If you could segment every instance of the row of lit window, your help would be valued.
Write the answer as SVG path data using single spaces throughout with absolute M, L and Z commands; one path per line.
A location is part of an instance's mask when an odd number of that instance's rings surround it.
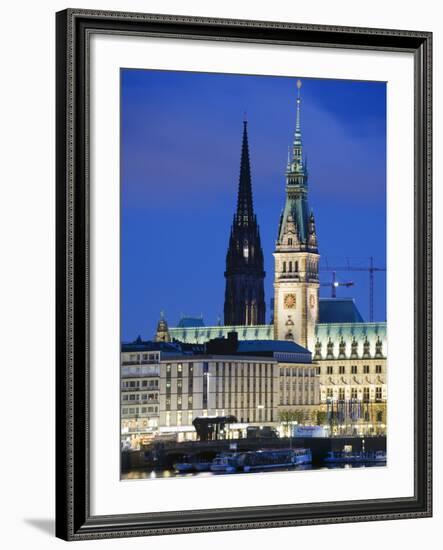
M 257 403 L 266 403 L 270 402 L 270 406 L 273 407 L 274 397 L 273 393 L 264 392 L 263 394 L 261 393 L 257 394 L 253 393 L 239 393 L 223 394 L 218 396 L 216 400 L 217 406 L 222 408 L 225 407 L 255 408 Z
M 157 393 L 155 394 L 125 394 L 122 396 L 122 400 L 125 401 L 136 401 L 140 400 L 145 401 L 149 400 L 150 401 L 154 400 L 158 400 L 158 395 Z
M 233 414 L 241 423 L 248 422 L 264 421 L 268 420 L 272 422 L 274 419 L 274 413 L 273 409 L 262 409 L 258 410 L 250 409 L 232 409 L 226 411 L 226 414 Z M 186 419 L 188 424 L 192 424 L 193 418 L 193 411 L 187 411 L 185 412 L 177 411 L 175 426 L 181 426 Z M 171 426 L 171 412 L 167 412 L 165 416 L 165 426 Z M 225 416 L 225 410 L 223 410 L 221 415 Z M 220 411 L 217 410 L 215 412 L 217 416 Z M 207 413 L 207 410 L 203 412 Z
M 183 373 L 183 364 L 181 363 L 177 363 L 177 377 L 181 377 Z M 172 366 L 169 362 L 166 366 L 166 370 L 167 376 L 171 374 Z M 189 375 L 192 375 L 193 371 L 193 363 L 188 363 L 188 371 Z
M 165 404 L 166 411 L 170 411 L 171 409 L 171 397 L 167 395 L 166 397 Z M 183 406 L 183 400 L 181 395 L 178 395 L 176 400 L 177 406 L 176 408 L 180 410 Z M 189 395 L 187 399 L 187 408 L 190 409 L 193 407 L 193 396 Z
M 233 407 L 239 406 L 243 408 L 244 404 L 248 409 L 252 403 L 254 407 L 256 401 L 255 394 L 232 394 L 230 399 L 228 395 L 221 403 L 220 397 L 216 400 L 219 406 L 227 405 Z M 181 410 L 183 406 L 183 400 L 181 396 L 177 396 L 176 401 L 176 409 Z M 166 397 L 165 406 L 166 411 L 171 411 L 171 397 Z M 190 394 L 187 399 L 187 408 L 188 410 L 193 407 L 193 398 Z M 265 403 L 269 400 L 267 392 L 266 392 L 263 397 L 257 396 L 259 401 L 263 400 Z M 273 394 L 270 392 L 270 406 L 273 407 Z M 207 408 L 207 403 L 202 402 L 202 408 Z M 253 399 L 249 399 L 250 396 Z
M 239 363 L 235 363 L 215 362 L 217 376 L 231 376 L 231 374 L 237 376 L 247 376 L 249 371 L 249 375 L 262 376 L 272 376 L 272 365 L 256 363 L 249 364 Z M 172 364 L 168 363 L 166 365 L 166 377 L 170 379 L 172 370 Z M 177 365 L 177 377 L 180 378 L 183 372 L 183 365 L 179 362 Z M 191 376 L 193 372 L 193 363 L 188 363 L 188 372 Z M 219 372 L 222 367 L 224 371 L 223 373 Z M 205 362 L 204 366 L 208 364 Z M 269 370 L 266 370 L 267 366 Z
M 158 378 L 154 380 L 145 380 L 127 381 L 123 381 L 122 384 L 122 388 L 136 388 L 143 387 L 158 388 L 159 384 Z
M 383 395 L 382 387 L 378 386 L 375 389 L 375 400 L 381 400 Z M 363 387 L 363 400 L 367 402 L 370 398 L 370 387 Z M 338 393 L 338 400 L 345 400 L 346 393 L 344 388 L 339 388 Z M 358 399 L 358 393 L 359 393 L 357 388 L 351 388 L 351 392 L 350 395 L 351 399 Z M 333 398 L 334 393 L 332 388 L 327 388 L 326 394 L 327 398 Z
M 253 393 L 264 391 L 273 391 L 273 379 L 245 378 L 227 380 L 223 378 L 218 378 L 215 385 L 216 393 L 244 393 L 242 392 Z
M 182 412 L 178 411 L 176 414 L 176 420 L 175 425 L 179 426 L 183 424 L 183 422 L 186 418 L 186 416 L 184 417 Z M 193 418 L 193 412 L 192 410 L 188 410 L 187 412 L 186 410 L 187 417 L 187 421 L 188 425 L 192 424 Z M 170 412 L 166 412 L 165 419 L 165 425 L 170 427 L 171 423 L 171 414 Z
M 311 377 L 317 375 L 315 374 L 320 374 L 320 367 L 313 368 L 315 369 L 309 368 L 280 368 L 280 376 L 286 375 L 288 377 L 292 376 L 293 377 Z
M 348 374 L 346 373 L 355 374 L 359 374 L 359 367 L 356 365 L 352 365 L 349 367 L 341 366 L 335 367 L 331 366 L 323 367 L 318 367 L 318 373 L 321 374 L 321 368 L 323 369 L 323 373 L 330 375 L 335 374 Z M 371 374 L 371 369 L 370 365 L 363 365 L 361 372 L 364 374 Z M 379 374 L 383 373 L 382 365 L 375 365 L 374 373 Z
M 133 362 L 142 360 L 145 361 L 154 361 L 158 359 L 158 354 L 154 353 L 144 353 L 142 354 L 130 354 L 129 357 L 129 361 Z
M 271 378 L 273 374 L 272 365 L 255 363 L 247 364 L 239 363 L 216 363 L 216 374 L 217 378 L 237 378 L 242 377 L 256 378 L 258 377 L 263 378 L 267 377 Z
M 133 407 L 127 408 L 122 408 L 122 413 L 123 415 L 130 414 L 139 414 L 139 413 L 143 414 L 150 413 L 158 413 L 158 406 L 150 406 L 148 407 L 144 407 L 138 408 L 140 407 L 131 408 Z

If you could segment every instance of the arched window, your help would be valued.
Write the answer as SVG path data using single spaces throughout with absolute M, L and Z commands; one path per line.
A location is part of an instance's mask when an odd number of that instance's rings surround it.
M 248 242 L 246 239 L 243 244 L 243 255 L 246 260 L 247 260 L 249 256 L 249 251 Z
M 292 238 L 288 238 L 288 246 L 292 246 L 293 243 L 293 239 Z
M 283 261 L 283 272 L 286 272 L 286 263 L 287 262 Z
M 292 262 L 289 262 L 289 272 L 292 272 Z
M 295 272 L 298 272 L 298 261 L 295 261 Z

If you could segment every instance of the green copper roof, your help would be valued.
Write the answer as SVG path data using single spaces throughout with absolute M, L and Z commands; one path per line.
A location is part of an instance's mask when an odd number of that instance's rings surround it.
M 293 144 L 292 145 L 292 156 L 288 152 L 288 162 L 286 172 L 286 199 L 284 209 L 280 219 L 280 222 L 277 241 L 277 250 L 279 246 L 299 246 L 306 250 L 306 246 L 313 252 L 317 252 L 317 246 L 315 233 L 314 220 L 310 221 L 310 210 L 307 197 L 308 191 L 308 173 L 305 159 L 303 157 L 303 145 L 300 119 L 301 103 L 300 89 L 302 85 L 300 79 L 297 82 L 298 93 L 296 107 L 296 125 Z M 294 232 L 297 237 L 297 243 L 288 244 L 285 239 L 290 233 L 291 239 Z
M 381 322 L 379 323 L 320 323 L 316 325 L 315 333 L 317 342 L 315 348 L 315 353 L 314 358 L 318 359 L 317 351 L 319 351 L 323 359 L 327 358 L 328 347 L 332 342 L 331 358 L 340 358 L 340 343 L 345 345 L 345 353 L 348 358 L 354 344 L 356 355 L 361 358 L 365 358 L 365 347 L 367 345 L 368 357 L 377 357 L 377 349 L 378 347 L 380 356 L 387 357 L 386 323 Z
M 365 337 L 376 340 L 378 336 L 381 339 L 386 339 L 386 323 L 379 322 L 381 323 L 320 323 L 316 325 L 315 333 L 320 338 L 330 338 L 334 340 L 339 339 L 343 336 L 344 339 L 347 338 L 365 339 Z
M 180 328 L 200 327 L 204 327 L 205 325 L 204 321 L 202 317 L 187 317 L 183 316 L 180 320 L 177 326 Z
M 239 340 L 269 340 L 273 339 L 273 325 L 253 325 L 251 326 L 223 326 L 201 327 L 174 327 L 169 329 L 171 339 L 175 339 L 187 343 L 204 343 L 209 340 L 215 338 L 227 337 L 227 334 L 234 331 L 238 333 Z
M 357 343 L 357 354 L 363 358 L 365 343 L 369 343 L 370 356 L 374 357 L 377 345 L 382 346 L 382 356 L 387 357 L 386 323 L 361 323 L 320 323 L 316 325 L 315 336 L 317 342 L 320 346 L 322 357 L 326 357 L 328 343 L 332 342 L 334 346 L 333 354 L 338 357 L 340 342 L 344 341 L 349 354 L 353 340 Z M 194 327 L 183 328 L 175 327 L 169 329 L 171 339 L 190 344 L 202 344 L 214 338 L 226 338 L 229 332 L 237 331 L 239 341 L 273 340 L 274 336 L 273 325 L 256 325 L 254 326 L 228 326 Z M 309 350 L 314 353 L 315 349 Z
M 281 237 L 281 233 L 284 229 L 288 221 L 288 217 L 291 216 L 297 227 L 299 239 L 303 242 L 307 241 L 308 236 L 309 218 L 309 205 L 306 197 L 299 195 L 293 197 L 288 195 L 286 199 L 284 210 L 282 216 L 279 234 L 279 240 Z

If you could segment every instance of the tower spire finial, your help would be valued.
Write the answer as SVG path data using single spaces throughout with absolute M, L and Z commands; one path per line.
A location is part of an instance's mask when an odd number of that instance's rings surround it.
M 302 86 L 302 82 L 299 78 L 297 81 L 297 87 L 298 91 L 297 93 L 297 97 L 296 124 L 295 137 L 295 141 L 294 143 L 298 141 L 301 145 L 301 134 L 300 115 L 301 93 L 300 91 Z
M 302 86 L 302 82 L 299 78 L 296 83 L 297 88 L 296 109 L 296 120 L 294 137 L 293 146 L 293 152 L 292 157 L 291 168 L 288 172 L 302 176 L 305 174 L 303 158 L 302 136 L 301 129 L 301 124 L 300 120 L 301 116 L 301 95 L 300 91 Z
M 243 132 L 241 156 L 237 206 L 237 222 L 241 225 L 249 225 L 252 223 L 254 211 L 253 206 L 252 188 L 251 179 L 249 153 L 247 125 L 247 120 L 243 120 Z

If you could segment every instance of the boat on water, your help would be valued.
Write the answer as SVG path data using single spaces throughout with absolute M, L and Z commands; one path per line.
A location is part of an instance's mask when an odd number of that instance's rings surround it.
M 328 452 L 326 458 L 323 460 L 327 463 L 367 463 L 365 464 L 374 463 L 386 463 L 386 452 L 380 450 L 378 451 L 332 451 Z
M 174 469 L 178 472 L 182 473 L 194 471 L 195 464 L 191 462 L 178 462 L 173 464 Z
M 296 448 L 294 449 L 276 449 L 253 451 L 247 452 L 241 455 L 238 460 L 239 466 L 245 472 L 249 472 L 255 470 L 270 469 L 296 466 L 311 463 L 312 459 L 311 449 Z
M 237 471 L 239 466 L 238 461 L 238 457 L 236 453 L 225 453 L 217 456 L 212 462 L 210 466 L 210 470 L 215 473 L 233 473 Z
M 209 471 L 212 463 L 211 461 L 201 460 L 193 458 L 186 458 L 181 462 L 177 462 L 173 464 L 174 469 L 180 473 Z
M 211 465 L 212 465 L 212 461 L 203 461 L 199 462 L 196 462 L 194 465 L 196 471 L 201 472 L 206 471 L 210 471 Z

